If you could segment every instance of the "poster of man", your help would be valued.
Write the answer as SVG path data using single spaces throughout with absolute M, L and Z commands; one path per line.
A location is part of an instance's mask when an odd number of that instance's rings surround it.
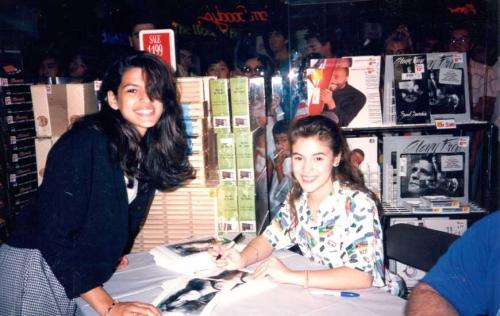
M 308 101 L 308 115 L 317 115 L 321 114 L 331 118 L 343 127 L 370 126 L 380 125 L 382 121 L 379 87 L 380 69 L 380 56 L 357 56 L 353 57 L 318 59 L 312 59 L 310 68 L 306 70 Z
M 456 153 L 458 154 L 403 154 L 400 159 L 401 181 L 401 198 L 418 197 L 425 195 L 444 195 L 452 197 L 463 196 L 464 186 L 464 154 Z

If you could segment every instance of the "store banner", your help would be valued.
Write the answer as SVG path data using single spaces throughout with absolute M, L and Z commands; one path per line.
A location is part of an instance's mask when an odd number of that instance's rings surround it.
M 173 67 L 174 71 L 176 70 L 175 42 L 174 37 L 174 33 L 172 29 L 156 29 L 154 30 L 143 30 L 139 32 L 140 50 L 149 52 L 158 56 L 162 58 L 165 62 Z

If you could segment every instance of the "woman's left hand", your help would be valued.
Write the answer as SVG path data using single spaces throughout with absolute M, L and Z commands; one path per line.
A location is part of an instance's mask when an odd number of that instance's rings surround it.
M 125 255 L 121 257 L 120 258 L 118 264 L 116 268 L 117 271 L 124 269 L 128 266 L 128 259 L 126 255 Z
M 263 262 L 261 265 L 259 265 L 252 275 L 253 278 L 258 279 L 268 276 L 274 280 L 281 283 L 288 283 L 290 278 L 290 274 L 291 270 L 282 263 L 282 261 L 275 257 L 271 257 Z

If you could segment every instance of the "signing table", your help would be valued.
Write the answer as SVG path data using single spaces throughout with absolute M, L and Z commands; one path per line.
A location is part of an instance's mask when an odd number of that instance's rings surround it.
M 311 291 L 295 285 L 278 284 L 272 288 L 266 288 L 242 299 L 236 298 L 223 300 L 218 303 L 211 314 L 216 315 L 351 315 L 404 315 L 405 300 L 394 296 L 377 288 L 354 291 L 361 295 L 355 298 L 349 298 L 312 294 Z M 166 280 L 174 278 L 179 275 L 156 265 L 152 255 L 148 253 L 129 254 L 129 265 L 126 269 L 116 272 L 109 281 L 104 284 L 104 288 L 117 300 L 124 301 L 135 301 L 152 302 L 162 291 L 161 285 Z M 287 251 L 279 251 L 274 254 L 281 259 L 286 265 L 294 269 L 322 269 L 322 267 L 293 252 Z M 78 298 L 78 315 L 93 316 L 98 314 L 84 301 Z

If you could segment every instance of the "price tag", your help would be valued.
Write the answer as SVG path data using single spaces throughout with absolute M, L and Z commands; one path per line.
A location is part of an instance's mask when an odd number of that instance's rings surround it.
M 169 29 L 158 29 L 154 30 L 143 30 L 139 32 L 139 38 L 140 50 L 146 51 L 150 53 L 154 54 L 160 57 L 168 64 L 172 66 L 175 71 L 176 69 L 175 42 L 174 38 L 174 34 L 173 30 Z
M 437 129 L 454 129 L 456 128 L 456 124 L 454 119 L 445 119 L 441 120 L 435 120 L 435 125 Z

